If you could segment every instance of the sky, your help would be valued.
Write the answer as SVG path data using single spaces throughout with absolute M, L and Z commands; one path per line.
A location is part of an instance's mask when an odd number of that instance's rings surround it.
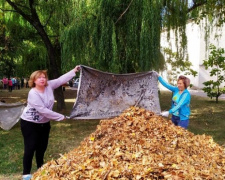
M 192 0 L 188 0 L 189 7 L 190 6 L 191 6 L 193 2 Z

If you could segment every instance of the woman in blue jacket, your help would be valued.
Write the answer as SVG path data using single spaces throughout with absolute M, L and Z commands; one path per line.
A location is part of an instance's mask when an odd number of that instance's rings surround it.
M 189 124 L 190 108 L 190 104 L 191 96 L 187 88 L 190 84 L 190 79 L 182 75 L 178 77 L 177 83 L 177 87 L 175 86 L 173 86 L 168 83 L 160 76 L 158 78 L 159 82 L 165 87 L 171 91 L 173 92 L 172 101 L 172 106 L 170 110 L 161 113 L 162 116 L 167 117 L 170 115 L 168 114 L 172 114 L 172 121 L 176 126 L 180 126 L 186 129 L 188 129 L 187 128 Z

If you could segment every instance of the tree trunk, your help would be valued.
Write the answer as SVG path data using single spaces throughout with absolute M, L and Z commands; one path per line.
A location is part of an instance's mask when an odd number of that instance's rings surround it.
M 49 69 L 49 77 L 50 79 L 54 79 L 58 78 L 61 74 L 60 74 L 61 68 L 57 68 L 61 66 L 56 66 L 51 63 L 53 62 L 51 61 L 55 61 L 53 63 L 56 63 L 57 65 L 57 59 L 61 58 L 60 57 L 55 55 L 58 54 L 53 50 L 49 49 L 51 50 L 48 49 L 49 58 L 50 62 Z M 64 95 L 62 90 L 62 86 L 60 86 L 60 87 L 54 90 L 54 95 L 57 102 L 57 110 L 61 111 L 61 110 L 66 108 L 64 99 Z
M 57 110 L 60 110 L 58 111 L 65 109 L 66 107 L 64 99 L 64 95 L 63 93 L 62 86 L 60 86 L 60 87 L 54 90 L 55 100 L 56 98 L 57 104 Z M 54 44 L 54 56 L 52 57 L 55 57 L 54 60 L 56 64 L 58 71 L 59 72 L 61 72 L 61 47 L 59 42 L 57 38 Z M 52 78 L 57 78 L 62 74 L 58 73 Z M 54 74 L 54 69 L 52 73 L 52 70 L 50 70 L 51 74 L 55 75 Z
M 33 0 L 29 0 L 29 4 L 30 10 L 31 15 L 26 14 L 23 10 L 19 8 L 16 3 L 15 3 L 10 0 L 6 0 L 15 10 L 18 13 L 30 23 L 37 31 L 45 45 L 47 50 L 49 61 L 49 73 L 50 79 L 54 79 L 59 77 L 61 75 L 60 70 L 61 64 L 60 50 L 58 54 L 57 52 L 57 48 L 54 48 L 52 43 L 49 38 L 49 37 L 40 21 L 40 20 L 35 8 L 34 2 Z M 57 109 L 59 110 L 63 110 L 61 109 L 65 108 L 65 104 L 63 92 L 61 87 L 57 89 L 56 89 L 54 93 L 55 94 L 55 98 L 57 102 Z
M 216 96 L 216 103 L 218 103 L 218 100 L 219 96 Z

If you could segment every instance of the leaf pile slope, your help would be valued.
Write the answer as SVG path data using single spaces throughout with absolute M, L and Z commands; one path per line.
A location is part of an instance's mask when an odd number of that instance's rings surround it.
M 171 122 L 144 109 L 131 107 L 118 117 L 110 120 L 101 120 L 95 132 L 81 142 L 80 146 L 67 154 L 61 155 L 60 159 L 49 161 L 33 175 L 33 179 L 37 180 L 58 179 L 86 179 L 100 180 L 107 179 L 120 179 L 124 180 L 133 179 L 137 180 L 142 179 L 225 179 L 225 149 L 214 142 L 211 136 L 201 135 L 196 135 L 180 127 L 174 126 Z

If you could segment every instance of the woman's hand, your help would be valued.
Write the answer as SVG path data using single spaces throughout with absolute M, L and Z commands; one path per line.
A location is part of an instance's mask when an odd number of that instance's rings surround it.
M 75 73 L 80 71 L 81 68 L 78 64 L 74 69 Z
M 154 71 L 151 71 L 155 74 L 156 74 L 157 77 L 159 77 L 159 76 L 158 72 Z
M 64 116 L 64 120 L 70 119 L 70 117 L 68 116 Z
M 169 111 L 165 111 L 161 113 L 161 116 L 166 117 L 170 116 L 169 115 Z

